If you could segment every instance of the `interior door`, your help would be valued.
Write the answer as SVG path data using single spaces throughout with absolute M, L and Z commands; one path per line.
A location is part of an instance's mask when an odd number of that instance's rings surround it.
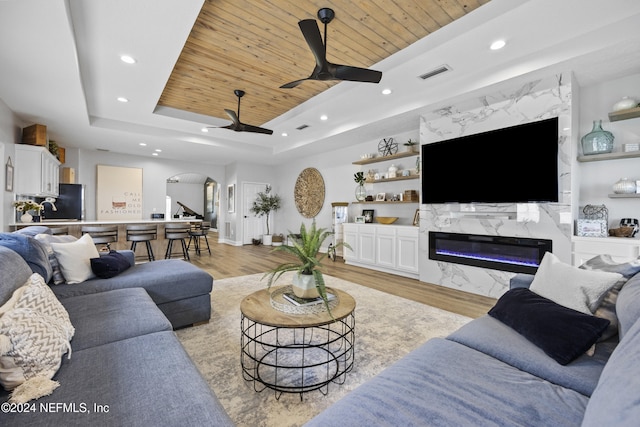
M 243 238 L 242 240 L 243 244 L 251 244 L 253 239 L 261 239 L 266 230 L 264 217 L 258 217 L 250 211 L 254 201 L 256 198 L 258 193 L 265 190 L 268 184 L 264 183 L 242 183 L 242 202 L 243 228 Z

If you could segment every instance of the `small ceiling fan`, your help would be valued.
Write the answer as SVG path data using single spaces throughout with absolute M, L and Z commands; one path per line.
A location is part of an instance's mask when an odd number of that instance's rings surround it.
M 293 88 L 306 80 L 341 80 L 363 82 L 377 83 L 381 80 L 382 72 L 368 69 L 344 65 L 335 64 L 328 62 L 326 57 L 327 35 L 327 24 L 331 22 L 335 16 L 334 10 L 327 8 L 323 8 L 318 11 L 318 17 L 324 25 L 324 42 L 315 19 L 309 19 L 301 20 L 298 24 L 316 60 L 316 65 L 312 73 L 309 77 L 298 80 L 282 85 L 280 88 Z
M 236 89 L 234 93 L 238 98 L 238 102 L 237 113 L 231 110 L 227 109 L 224 110 L 231 119 L 233 123 L 229 125 L 215 128 L 220 128 L 229 129 L 238 132 L 250 132 L 266 134 L 270 135 L 273 134 L 273 130 L 268 129 L 255 126 L 243 123 L 240 120 L 240 102 L 241 98 L 245 95 L 244 91 Z

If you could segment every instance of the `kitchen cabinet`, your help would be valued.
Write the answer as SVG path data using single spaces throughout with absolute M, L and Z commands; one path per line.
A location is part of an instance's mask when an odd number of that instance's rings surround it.
M 412 226 L 344 223 L 343 230 L 345 242 L 350 245 L 352 249 L 344 248 L 344 259 L 347 264 L 354 265 L 417 279 L 419 274 L 418 265 L 418 227 Z
M 59 171 L 60 163 L 57 158 L 48 151 L 45 147 L 26 145 L 15 145 L 16 152 L 15 177 L 15 192 L 19 195 L 44 197 L 49 196 L 58 197 Z

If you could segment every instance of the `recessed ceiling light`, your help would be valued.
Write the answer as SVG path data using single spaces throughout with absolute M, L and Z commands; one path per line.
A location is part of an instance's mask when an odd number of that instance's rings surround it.
M 201 131 L 205 133 L 207 133 L 209 131 L 208 128 L 204 127 L 206 128 L 202 128 Z
M 163 151 L 160 149 L 154 149 L 156 150 L 154 151 L 159 153 Z
M 147 146 L 147 144 L 143 142 L 138 144 L 141 146 Z
M 387 88 L 383 90 L 382 89 L 382 94 L 387 95 L 391 94 L 392 92 L 392 90 Z
M 117 99 L 119 102 L 126 103 L 130 101 L 126 98 L 124 97 L 119 97 Z
M 319 118 L 324 121 L 328 119 L 328 116 L 327 115 L 323 115 Z
M 122 61 L 128 64 L 132 64 L 136 63 L 136 60 L 132 57 L 128 55 L 122 55 L 120 58 Z
M 158 156 L 158 153 L 154 152 L 153 154 L 152 152 L 152 156 Z
M 284 137 L 288 136 L 289 135 L 285 132 L 284 131 L 281 135 Z
M 502 48 L 506 45 L 506 42 L 503 40 L 498 40 L 494 42 L 493 42 L 490 47 L 491 50 L 498 50 Z

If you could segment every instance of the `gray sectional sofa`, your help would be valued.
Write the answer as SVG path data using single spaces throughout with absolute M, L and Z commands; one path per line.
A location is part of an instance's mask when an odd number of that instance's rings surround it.
M 617 316 L 612 338 L 601 335 L 593 354 L 580 349 L 581 355 L 565 364 L 559 363 L 538 345 L 532 343 L 531 331 L 516 332 L 508 321 L 492 312 L 500 305 L 516 317 L 520 308 L 516 303 L 502 304 L 500 299 L 491 313 L 470 322 L 446 338 L 432 339 L 344 397 L 307 423 L 308 427 L 353 426 L 584 426 L 639 426 L 640 420 L 640 259 L 630 263 L 618 264 L 607 262 L 603 270 L 622 273 L 623 277 L 607 296 Z M 538 330 L 533 334 L 550 333 L 552 345 L 564 346 L 590 327 L 582 324 L 565 338 L 554 342 L 553 334 L 564 335 L 573 325 L 560 324 L 553 315 L 545 316 L 544 306 L 539 320 L 527 319 L 527 327 L 538 321 L 548 330 Z M 512 282 L 512 289 L 502 298 L 534 293 L 527 289 L 534 276 L 519 275 Z M 599 318 L 597 335 L 603 330 Z M 522 311 L 527 318 L 532 312 Z M 591 324 L 593 319 L 585 318 Z
M 27 405 L 9 404 L 10 392 L 0 390 L 0 425 L 49 426 L 53 425 L 76 426 L 94 425 L 99 426 L 230 426 L 234 425 L 174 334 L 174 328 L 209 319 L 210 307 L 208 303 L 213 279 L 205 272 L 181 260 L 156 261 L 135 266 L 131 251 L 123 251 L 132 266 L 113 278 L 92 279 L 84 283 L 51 286 L 68 315 L 75 332 L 71 341 L 71 351 L 64 355 L 60 366 L 52 379 L 60 384 L 51 394 L 29 401 Z M 0 244 L 0 306 L 6 304 L 16 289 L 24 285 L 33 273 L 33 263 L 28 264 L 19 253 Z

